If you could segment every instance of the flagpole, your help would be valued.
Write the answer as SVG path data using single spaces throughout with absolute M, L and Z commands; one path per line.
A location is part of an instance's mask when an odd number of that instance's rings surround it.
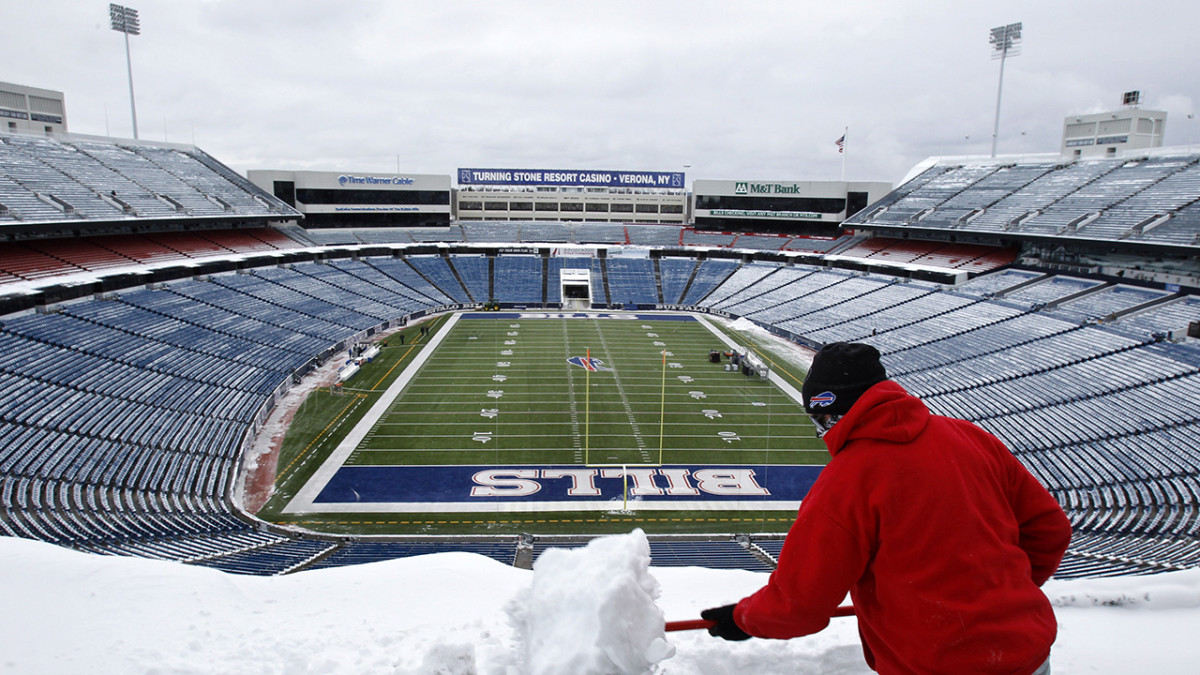
M 845 181 L 846 154 L 845 149 L 846 141 L 848 133 L 848 126 L 844 128 L 843 141 L 842 147 L 840 149 L 841 153 L 843 154 L 841 172 L 841 181 Z

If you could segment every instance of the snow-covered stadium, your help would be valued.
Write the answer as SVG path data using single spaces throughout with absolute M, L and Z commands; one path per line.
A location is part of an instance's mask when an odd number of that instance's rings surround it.
M 999 436 L 1062 503 L 1076 532 L 1059 578 L 1148 574 L 1200 566 L 1200 298 L 1200 152 L 1162 148 L 1117 158 L 1077 159 L 1055 156 L 941 159 L 918 166 L 900 186 L 838 225 L 836 237 L 708 230 L 670 223 L 466 221 L 434 226 L 306 229 L 302 213 L 195 147 L 86 137 L 0 135 L 0 407 L 0 532 L 96 553 L 146 556 L 261 576 L 442 550 L 475 551 L 511 565 L 524 542 L 514 537 L 372 541 L 299 533 L 262 523 L 242 508 L 241 479 L 247 450 L 279 398 L 305 375 L 360 338 L 426 315 L 495 301 L 503 307 L 561 308 L 562 248 L 591 248 L 589 305 L 595 308 L 679 309 L 748 320 L 808 349 L 833 341 L 864 341 L 879 347 L 890 375 L 941 413 L 971 419 Z M 765 569 L 778 538 L 749 541 L 717 536 L 655 545 L 655 563 Z M 646 256 L 617 255 L 632 247 Z

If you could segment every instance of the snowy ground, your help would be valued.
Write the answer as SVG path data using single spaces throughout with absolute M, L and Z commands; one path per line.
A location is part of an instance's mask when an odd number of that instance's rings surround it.
M 541 557 L 531 573 L 471 554 L 449 553 L 276 577 L 245 577 L 174 563 L 83 554 L 39 542 L 0 537 L 0 673 L 445 673 L 622 672 L 611 663 L 624 660 L 626 668 L 669 674 L 780 673 L 865 673 L 853 618 L 837 619 L 823 634 L 786 642 L 757 640 L 730 644 L 697 631 L 662 634 L 660 610 L 667 620 L 696 618 L 701 609 L 737 600 L 765 583 L 763 573 L 651 566 L 639 533 L 607 538 L 608 544 Z M 1061 630 L 1052 658 L 1054 673 L 1195 673 L 1200 662 L 1200 569 L 1148 577 L 1090 581 L 1053 581 L 1045 588 L 1055 604 Z M 556 671 L 554 664 L 571 659 L 573 666 Z

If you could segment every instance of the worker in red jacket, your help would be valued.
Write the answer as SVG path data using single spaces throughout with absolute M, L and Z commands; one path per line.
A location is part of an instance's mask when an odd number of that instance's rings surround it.
M 803 401 L 832 457 L 803 501 L 767 586 L 734 605 L 704 610 L 702 617 L 717 622 L 708 632 L 727 639 L 766 638 L 789 639 L 823 630 L 848 592 L 852 598 L 867 665 L 881 673 L 1047 673 L 1057 626 L 1053 610 L 1040 586 L 1055 572 L 1070 541 L 1071 526 L 1059 504 L 995 437 L 969 422 L 931 414 L 924 404 L 886 376 L 878 350 L 866 344 L 831 343 L 818 352 L 802 388 Z

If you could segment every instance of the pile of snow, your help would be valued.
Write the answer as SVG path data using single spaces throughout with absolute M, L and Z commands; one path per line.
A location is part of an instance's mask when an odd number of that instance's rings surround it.
M 641 673 L 674 654 L 674 649 L 666 641 L 663 614 L 655 602 L 659 595 L 659 584 L 650 573 L 650 546 L 644 533 L 639 529 L 627 535 L 597 538 L 581 549 L 548 549 L 535 561 L 531 585 L 517 596 L 509 611 L 523 648 L 528 671 L 534 675 L 561 673 Z
M 752 321 L 744 317 L 740 317 L 733 320 L 728 325 L 734 330 L 740 332 L 757 332 L 761 334 L 767 334 L 768 332 Z
M 0 537 L 0 593 L 6 610 L 0 615 L 0 671 L 16 673 L 389 673 L 513 675 L 536 672 L 621 672 L 625 666 L 668 675 L 751 673 L 866 673 L 854 618 L 839 618 L 818 635 L 787 641 L 754 640 L 732 643 L 712 638 L 703 631 L 674 632 L 661 642 L 662 617 L 653 600 L 668 620 L 696 619 L 702 609 L 738 600 L 766 583 L 766 573 L 696 568 L 647 568 L 643 535 L 613 537 L 578 555 L 543 554 L 532 573 L 472 554 L 448 553 L 275 577 L 246 577 L 176 563 L 85 554 L 39 542 Z M 1052 582 L 1045 588 L 1056 608 L 1061 630 L 1051 659 L 1055 675 L 1120 672 L 1195 673 L 1200 662 L 1200 641 L 1193 636 L 1200 621 L 1200 569 L 1145 577 Z M 583 658 L 557 669 L 551 660 Z
M 709 316 L 709 320 L 723 323 L 731 330 L 749 337 L 759 349 L 770 352 L 792 364 L 805 369 L 810 367 L 815 353 L 812 349 L 798 345 L 769 331 L 750 320 L 743 317 L 733 320 L 725 319 L 715 316 Z

